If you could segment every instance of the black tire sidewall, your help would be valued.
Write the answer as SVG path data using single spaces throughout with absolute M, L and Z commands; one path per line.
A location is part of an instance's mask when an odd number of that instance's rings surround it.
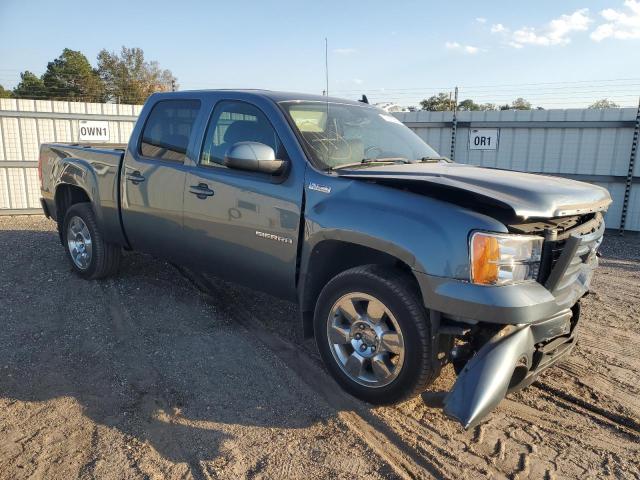
M 103 254 L 100 242 L 100 237 L 93 212 L 89 204 L 81 203 L 72 205 L 66 213 L 64 218 L 63 227 L 63 246 L 71 265 L 75 271 L 83 278 L 90 279 L 95 276 L 98 263 L 99 255 Z M 91 237 L 92 247 L 92 251 L 91 260 L 88 268 L 83 270 L 76 265 L 71 255 L 67 241 L 68 229 L 69 224 L 74 217 L 78 217 L 82 219 L 89 231 Z
M 418 321 L 426 324 L 426 312 L 412 293 L 402 282 L 394 283 L 395 287 L 401 290 L 403 295 L 399 295 L 378 277 L 356 271 L 348 271 L 336 277 L 325 286 L 318 299 L 314 316 L 314 327 L 317 346 L 324 362 L 332 375 L 345 390 L 359 398 L 375 404 L 393 403 L 411 395 L 423 372 L 425 363 L 425 356 L 430 360 L 431 350 L 426 348 L 427 343 L 420 341 L 421 333 L 417 326 Z M 344 373 L 331 352 L 327 335 L 327 321 L 331 308 L 340 297 L 351 292 L 361 292 L 375 297 L 387 306 L 394 316 L 402 332 L 405 349 L 405 358 L 400 374 L 389 384 L 382 387 L 367 387 L 352 380 Z

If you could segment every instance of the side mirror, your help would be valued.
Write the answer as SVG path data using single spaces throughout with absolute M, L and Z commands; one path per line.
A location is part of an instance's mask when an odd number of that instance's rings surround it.
M 273 174 L 277 173 L 283 170 L 287 162 L 284 160 L 277 160 L 274 151 L 270 146 L 260 143 L 247 141 L 245 142 L 239 142 L 232 145 L 227 152 L 224 159 L 225 166 L 236 169 Z

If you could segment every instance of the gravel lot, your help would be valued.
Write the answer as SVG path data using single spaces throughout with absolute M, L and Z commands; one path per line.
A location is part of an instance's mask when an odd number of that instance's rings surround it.
M 640 238 L 607 236 L 592 294 L 584 299 L 580 343 L 568 361 L 547 371 L 537 383 L 504 401 L 485 423 L 467 432 L 431 406 L 454 379 L 449 369 L 429 393 L 398 406 L 373 408 L 341 393 L 323 371 L 312 341 L 300 342 L 295 329 L 296 306 L 210 278 L 204 279 L 145 255 L 127 254 L 117 278 L 93 283 L 79 279 L 70 269 L 51 220 L 27 216 L 0 218 L 0 478 L 114 478 L 428 478 L 556 478 L 640 478 Z

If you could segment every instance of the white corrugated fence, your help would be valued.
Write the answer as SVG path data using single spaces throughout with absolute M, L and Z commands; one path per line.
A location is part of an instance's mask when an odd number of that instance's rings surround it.
M 624 201 L 626 182 L 630 181 L 625 224 L 626 229 L 640 231 L 640 168 L 637 161 L 629 178 L 628 173 L 637 118 L 636 108 L 594 110 L 584 109 L 513 111 L 457 112 L 454 137 L 451 130 L 454 124 L 452 112 L 418 112 L 396 113 L 397 117 L 443 155 L 454 157 L 457 162 L 500 168 L 558 175 L 599 184 L 610 189 L 614 202 L 607 215 L 607 225 L 611 228 L 619 228 Z M 109 122 L 109 143 L 126 143 L 142 106 L 16 99 L 0 99 L 0 214 L 39 213 L 39 184 L 37 176 L 37 163 L 40 142 L 79 142 L 79 122 L 83 120 L 104 120 Z M 470 140 L 480 132 L 495 132 L 497 144 L 489 145 L 494 149 L 473 149 Z
M 142 107 L 138 105 L 106 104 L 43 100 L 17 99 L 0 99 L 0 214 L 41 213 L 39 199 L 40 195 L 37 168 L 40 142 L 79 142 L 79 121 L 84 120 L 105 120 L 109 122 L 109 143 L 126 143 Z

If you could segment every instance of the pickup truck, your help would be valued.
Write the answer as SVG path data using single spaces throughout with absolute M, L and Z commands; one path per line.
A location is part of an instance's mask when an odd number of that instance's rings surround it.
M 506 394 L 530 385 L 542 371 L 567 355 L 575 344 L 580 313 L 579 300 L 587 294 L 605 229 L 603 215 L 611 201 L 609 193 L 601 187 L 566 179 L 459 164 L 443 157 L 394 117 L 364 102 L 301 94 L 253 90 L 164 92 L 148 98 L 127 145 L 42 144 L 39 161 L 43 213 L 57 222 L 60 239 L 75 272 L 88 280 L 116 274 L 123 249 L 144 252 L 299 303 L 302 334 L 314 337 L 327 370 L 344 390 L 372 404 L 397 402 L 423 392 L 450 362 L 458 377 L 442 403 L 445 413 L 468 428 L 480 422 Z

